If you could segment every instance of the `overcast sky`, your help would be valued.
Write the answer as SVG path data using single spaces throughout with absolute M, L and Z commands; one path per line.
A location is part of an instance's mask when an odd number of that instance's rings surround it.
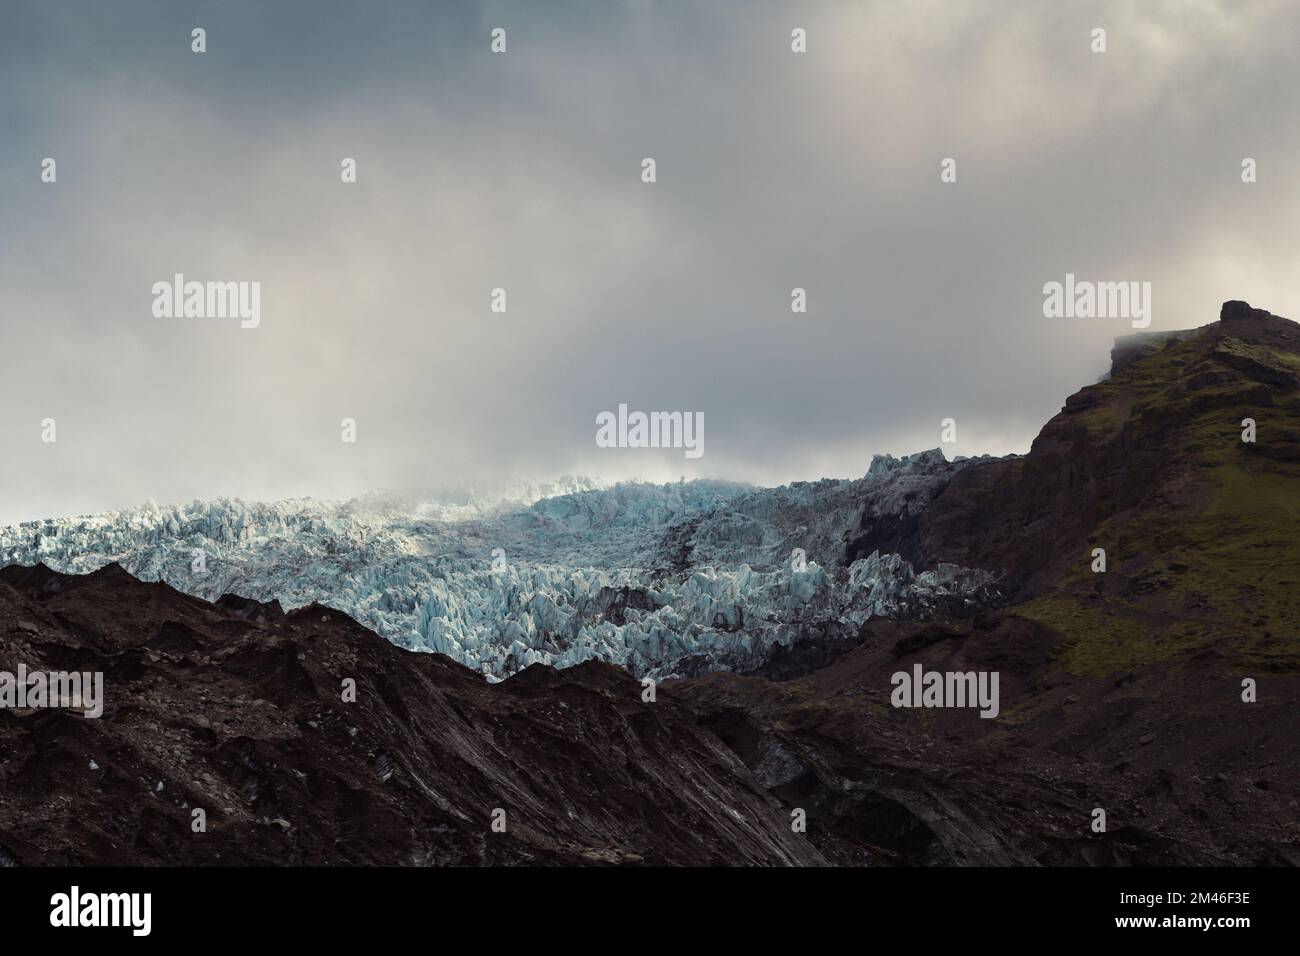
M 950 455 L 1023 451 L 1067 395 L 1105 372 L 1113 337 L 1132 331 L 1128 319 L 1045 319 L 1042 285 L 1065 277 L 1152 282 L 1155 330 L 1213 322 L 1222 299 L 1243 298 L 1282 315 L 1300 315 L 1299 7 L 1293 2 L 744 2 L 665 0 L 590 2 L 45 2 L 4 1 L 0 24 L 0 522 L 215 496 L 335 496 L 470 478 L 547 478 L 569 473 L 661 480 L 707 476 L 770 482 L 862 475 L 872 454 L 937 447 L 943 417 L 958 422 Z M 596 415 L 618 407 L 704 413 L 704 454 L 596 447 Z M 178 273 L 189 279 L 261 282 L 261 323 L 154 317 L 152 286 Z M 341 183 L 341 158 L 357 159 L 358 183 Z M 791 288 L 807 289 L 808 312 L 791 313 Z M 489 311 L 492 288 L 507 289 L 507 313 Z M 207 29 L 207 53 L 191 53 L 192 28 Z M 939 181 L 944 157 L 957 160 L 957 183 Z M 641 182 L 642 158 L 657 160 L 657 183 Z M 1242 158 L 1257 160 L 1258 182 L 1242 183 Z M 357 442 L 340 441 L 342 418 L 357 420 Z M 790 51 L 793 28 L 807 30 L 807 53 Z M 57 160 L 57 182 L 41 182 L 42 158 Z M 1107 52 L 1092 53 L 1092 28 L 1106 29 Z M 494 27 L 506 29 L 506 53 L 489 50 Z M 44 418 L 56 420 L 56 442 L 41 441 Z

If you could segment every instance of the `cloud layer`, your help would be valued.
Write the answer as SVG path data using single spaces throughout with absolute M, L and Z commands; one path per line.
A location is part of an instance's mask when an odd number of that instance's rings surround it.
M 1125 319 L 1045 320 L 1042 285 L 1065 276 L 1152 282 L 1155 330 L 1212 322 L 1222 299 L 1244 298 L 1280 314 L 1300 315 L 1294 272 L 1300 156 L 1292 113 L 1300 13 L 1292 3 L 951 3 L 204 3 L 8 3 L 0 36 L 0 364 L 0 522 L 202 496 L 331 496 L 465 478 L 544 477 L 573 472 L 657 479 L 710 476 L 769 482 L 862 474 L 872 453 L 935 447 L 943 417 L 959 425 L 949 455 L 1022 451 L 1067 394 L 1104 372 L 1112 337 L 1131 331 Z M 261 282 L 262 324 L 153 318 L 151 286 L 179 272 L 196 279 Z M 597 448 L 596 415 L 619 407 L 703 412 L 706 454 Z M 356 157 L 359 182 L 340 183 L 341 158 Z M 507 53 L 489 52 L 491 28 L 507 29 Z M 807 289 L 808 313 L 790 312 L 791 288 Z M 192 27 L 207 29 L 208 53 L 190 52 Z M 807 29 L 808 53 L 790 53 L 792 28 Z M 942 158 L 957 159 L 957 183 L 939 182 Z M 57 159 L 58 183 L 40 182 L 40 161 Z M 1258 183 L 1241 183 L 1242 158 L 1258 161 Z M 357 443 L 340 442 L 341 419 L 357 420 Z M 494 287 L 507 289 L 508 312 L 489 311 Z M 1107 53 L 1090 51 L 1092 28 L 1107 29 Z M 640 181 L 644 156 L 657 159 L 658 182 Z M 42 419 L 57 420 L 57 443 L 41 442 Z

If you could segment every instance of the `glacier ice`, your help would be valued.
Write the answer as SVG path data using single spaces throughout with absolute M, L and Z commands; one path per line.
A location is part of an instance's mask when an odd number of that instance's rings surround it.
M 438 489 L 420 494 L 372 494 L 341 502 L 299 499 L 260 504 L 225 498 L 182 506 L 154 505 L 90 516 L 29 522 L 0 529 L 0 563 L 44 563 L 63 572 L 84 573 L 114 561 L 144 580 L 158 580 L 211 601 L 228 592 L 293 608 L 315 602 L 342 610 L 401 647 L 444 653 L 496 680 L 536 662 L 565 667 L 592 658 L 624 665 L 635 675 L 662 677 L 760 665 L 775 649 L 811 634 L 851 635 L 869 617 L 917 617 L 986 599 L 995 581 L 986 572 L 947 565 L 919 572 L 897 554 L 872 554 L 845 564 L 846 541 L 863 520 L 924 508 L 924 487 L 963 466 L 934 451 L 899 459 L 878 455 L 863 479 L 802 482 L 771 489 L 720 481 L 606 484 L 590 479 Z

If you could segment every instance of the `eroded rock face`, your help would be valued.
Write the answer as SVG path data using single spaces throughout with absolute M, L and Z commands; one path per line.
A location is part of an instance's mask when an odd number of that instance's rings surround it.
M 1230 300 L 1223 303 L 1220 313 L 1220 321 L 1226 323 L 1242 321 L 1252 319 L 1266 319 L 1272 317 L 1272 313 L 1266 310 L 1253 308 L 1249 303 L 1241 300 Z

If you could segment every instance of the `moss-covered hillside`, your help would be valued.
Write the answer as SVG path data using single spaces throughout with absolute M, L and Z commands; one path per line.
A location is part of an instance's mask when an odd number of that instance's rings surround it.
M 1100 674 L 1199 650 L 1259 669 L 1300 670 L 1300 324 L 1230 301 L 1218 322 L 1184 333 L 1131 337 L 1115 349 L 1115 366 L 1106 380 L 1075 393 L 1043 430 L 1025 459 L 967 470 L 940 495 L 917 544 L 918 557 L 997 567 L 1019 586 L 1014 613 L 1057 630 L 1068 640 L 1063 662 L 1071 671 Z M 1096 548 L 1105 550 L 1106 572 L 1093 571 Z

